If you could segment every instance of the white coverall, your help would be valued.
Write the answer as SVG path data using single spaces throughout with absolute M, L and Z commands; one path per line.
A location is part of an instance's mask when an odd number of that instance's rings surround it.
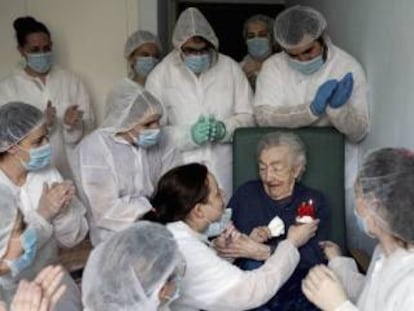
M 253 96 L 248 80 L 236 61 L 222 54 L 215 52 L 212 65 L 208 70 L 197 76 L 185 66 L 181 56 L 181 46 L 190 38 L 194 36 L 202 37 L 212 44 L 218 51 L 218 40 L 212 28 L 205 19 L 195 18 L 188 18 L 181 16 L 177 23 L 173 41 L 175 49 L 171 52 L 156 66 L 147 79 L 146 88 L 164 105 L 166 128 L 169 138 L 182 153 L 184 163 L 197 162 L 204 163 L 216 177 L 220 186 L 225 192 L 227 202 L 232 194 L 232 147 L 231 143 L 234 130 L 239 127 L 254 126 L 252 102 Z M 207 143 L 201 146 L 194 143 L 191 137 L 191 126 L 202 116 L 207 117 L 211 115 L 225 124 L 227 133 L 222 141 L 215 143 Z M 182 14 L 192 14 L 189 9 Z
M 357 143 L 365 137 L 369 129 L 369 113 L 367 97 L 367 83 L 363 69 L 357 61 L 351 56 L 331 43 L 328 37 L 325 41 L 328 49 L 326 61 L 321 69 L 309 76 L 304 75 L 289 66 L 286 53 L 279 53 L 272 56 L 263 64 L 262 69 L 257 80 L 254 105 L 256 120 L 259 126 L 269 126 L 295 128 L 310 126 L 333 126 L 339 131 L 346 135 L 348 139 L 345 149 L 345 188 L 348 193 L 352 193 L 353 186 L 362 156 Z M 324 115 L 320 116 L 315 116 L 310 109 L 310 105 L 316 94 L 319 87 L 328 80 L 333 79 L 341 80 L 348 72 L 352 72 L 354 80 L 353 90 L 350 99 L 341 107 L 334 109 L 328 106 Z M 349 206 L 354 200 L 347 196 L 347 208 L 351 210 Z
M 334 311 L 355 311 L 359 310 L 368 311 L 399 311 L 412 310 L 414 305 L 414 298 L 413 294 L 414 288 L 414 251 L 399 248 L 387 257 L 382 251 L 381 246 L 377 246 L 374 252 L 366 277 L 358 272 L 356 264 L 353 259 L 344 257 L 338 257 L 331 260 L 328 265 L 336 274 L 340 279 L 347 293 L 350 300 L 345 303 Z
M 62 182 L 63 180 L 60 174 L 53 168 L 46 168 L 39 171 L 28 173 L 25 184 L 20 187 L 15 185 L 0 169 L 0 187 L 11 192 L 16 199 L 17 206 L 23 214 L 25 223 L 34 227 L 37 233 L 37 252 L 35 260 L 30 267 L 24 270 L 17 276 L 14 279 L 10 274 L 0 277 L 0 288 L 9 304 L 13 296 L 21 279 L 33 280 L 41 269 L 50 264 L 58 264 L 58 245 L 67 248 L 73 247 L 83 240 L 87 234 L 88 228 L 87 222 L 85 216 L 86 210 L 78 198 L 74 198 L 67 208 L 54 218 L 50 223 L 37 212 L 39 200 L 41 196 L 44 182 L 48 183 L 49 187 L 53 182 Z M 78 288 L 70 276 L 66 273 L 63 283 L 67 286 L 67 290 L 56 306 L 56 310 L 66 310 L 64 311 L 82 310 L 80 293 Z
M 82 197 L 83 201 L 88 203 L 89 211 L 90 234 L 92 243 L 95 246 L 114 232 L 121 231 L 137 220 L 152 208 L 148 199 L 152 194 L 161 175 L 181 162 L 179 154 L 171 144 L 167 144 L 165 136 L 161 134 L 161 139 L 158 145 L 147 149 L 137 148 L 115 134 L 115 130 L 110 128 L 102 128 L 96 130 L 82 141 L 78 146 L 79 168 L 77 172 L 80 182 L 80 188 L 83 193 Z
M 94 113 L 91 106 L 89 96 L 82 82 L 73 74 L 65 70 L 53 67 L 46 77 L 46 82 L 45 84 L 38 78 L 30 76 L 22 69 L 16 69 L 13 74 L 7 77 L 0 82 L 0 105 L 13 101 L 22 101 L 45 111 L 49 100 L 56 109 L 56 123 L 49 131 L 50 142 L 53 150 L 52 157 L 52 162 L 65 179 L 73 179 L 72 168 L 72 162 L 74 155 L 74 148 L 81 139 L 87 133 L 94 127 L 95 121 Z M 78 109 L 83 110 L 83 121 L 78 128 L 70 130 L 68 126 L 64 124 L 63 120 L 66 109 L 73 105 L 78 105 Z
M 180 250 L 186 261 L 186 271 L 180 287 L 180 297 L 171 304 L 171 310 L 184 311 L 207 310 L 218 310 L 222 311 L 237 310 L 247 310 L 263 304 L 270 299 L 287 280 L 293 272 L 299 261 L 299 252 L 290 241 L 282 241 L 273 254 L 261 267 L 253 271 L 243 271 L 217 255 L 213 249 L 208 246 L 207 238 L 201 234 L 194 231 L 184 222 L 178 221 L 167 225 L 177 242 Z

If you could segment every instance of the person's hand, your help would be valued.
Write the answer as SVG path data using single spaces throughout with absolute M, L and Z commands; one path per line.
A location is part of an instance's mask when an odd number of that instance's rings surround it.
M 342 80 L 339 81 L 338 85 L 333 94 L 332 97 L 329 102 L 330 107 L 334 108 L 338 108 L 344 105 L 349 99 L 352 93 L 354 80 L 351 71 L 344 76 Z
M 261 243 L 265 242 L 271 238 L 272 237 L 270 229 L 266 226 L 261 226 L 254 228 L 251 232 L 249 236 L 250 238 L 259 243 Z
M 258 243 L 251 239 L 245 234 L 241 234 L 240 236 L 231 240 L 231 243 L 227 243 L 226 247 L 222 248 L 216 247 L 217 252 L 221 257 L 228 258 L 249 258 L 257 260 L 266 260 L 270 255 L 270 247 L 264 244 Z
M 222 140 L 225 136 L 227 132 L 225 124 L 221 121 L 216 120 L 213 116 L 209 120 L 210 125 L 209 140 L 213 142 Z
M 56 108 L 52 105 L 51 101 L 48 101 L 47 104 L 46 111 L 45 109 L 46 121 L 47 127 L 52 128 L 54 125 L 56 121 Z
M 248 79 L 249 79 L 261 70 L 262 62 L 258 62 L 250 60 L 249 60 L 243 65 L 242 69 L 245 73 Z
M 53 310 L 56 303 L 66 290 L 65 286 L 61 284 L 63 276 L 63 271 L 61 267 L 47 267 L 41 271 L 36 279 L 32 282 L 28 282 L 25 280 L 20 281 L 18 288 L 11 304 L 11 311 L 49 311 Z
M 74 184 L 68 181 L 66 181 L 59 183 L 54 183 L 49 187 L 47 183 L 44 182 L 41 196 L 39 200 L 39 206 L 38 210 L 39 214 L 43 216 L 46 220 L 50 221 L 66 208 L 75 195 L 75 189 Z
M 319 87 L 315 96 L 310 106 L 311 111 L 314 115 L 319 116 L 323 114 L 330 100 L 330 99 L 338 86 L 338 81 L 334 79 L 325 82 Z
M 288 230 L 287 236 L 287 240 L 291 241 L 296 247 L 300 247 L 307 243 L 313 236 L 315 236 L 318 227 L 319 221 L 320 220 L 315 220 L 314 222 L 307 224 L 305 224 L 291 225 Z
M 234 226 L 232 222 L 230 222 L 227 226 L 225 230 L 216 238 L 212 241 L 212 244 L 214 248 L 219 249 L 224 249 L 234 240 L 238 238 L 241 234 Z
M 209 120 L 203 116 L 201 116 L 198 120 L 191 128 L 191 136 L 193 140 L 193 142 L 197 144 L 198 145 L 202 145 L 208 141 L 209 140 L 210 126 Z
M 327 259 L 330 260 L 336 257 L 338 257 L 342 255 L 341 250 L 339 246 L 333 242 L 329 241 L 321 241 L 323 242 L 319 242 L 319 244 L 323 251 Z
M 321 309 L 327 311 L 334 311 L 344 303 L 347 301 L 347 297 L 341 284 L 334 272 L 324 265 L 318 265 L 311 269 L 307 276 L 302 282 L 302 290 L 305 296 L 314 304 Z
M 81 124 L 83 117 L 83 111 L 79 109 L 78 105 L 73 105 L 69 107 L 66 110 L 64 114 L 64 118 L 63 120 L 65 125 L 69 126 L 71 128 L 78 127 L 80 123 Z

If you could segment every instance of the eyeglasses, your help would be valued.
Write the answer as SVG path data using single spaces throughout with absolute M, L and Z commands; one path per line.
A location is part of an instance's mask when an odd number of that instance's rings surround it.
M 199 49 L 190 47 L 184 47 L 181 49 L 184 55 L 200 55 L 209 53 L 210 48 L 209 46 L 205 46 L 205 47 Z

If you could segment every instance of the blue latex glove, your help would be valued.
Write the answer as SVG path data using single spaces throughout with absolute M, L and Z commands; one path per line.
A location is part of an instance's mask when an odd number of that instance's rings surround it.
M 350 72 L 344 76 L 342 80 L 339 81 L 338 86 L 335 91 L 329 103 L 329 105 L 333 108 L 338 108 L 344 105 L 349 99 L 352 93 L 353 87 L 353 82 L 354 82 L 352 73 Z
M 310 106 L 310 108 L 314 115 L 318 116 L 324 113 L 327 106 L 329 102 L 331 97 L 336 89 L 338 85 L 338 81 L 334 79 L 325 82 L 319 87 L 315 96 Z
M 212 117 L 208 120 L 210 120 L 210 141 L 214 142 L 217 141 L 223 140 L 227 132 L 225 125 L 222 121 L 219 121 L 217 120 L 213 117 Z
M 203 116 L 201 116 L 198 120 L 191 128 L 191 135 L 192 139 L 197 145 L 201 145 L 205 143 L 209 140 L 210 127 L 210 123 L 208 119 Z

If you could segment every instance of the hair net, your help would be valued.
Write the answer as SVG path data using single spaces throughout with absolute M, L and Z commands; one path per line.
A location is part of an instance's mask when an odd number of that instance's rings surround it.
M 414 222 L 414 152 L 406 149 L 385 148 L 370 153 L 365 159 L 357 177 L 357 186 L 361 189 L 365 204 L 369 211 L 375 215 L 380 221 L 381 226 L 392 234 L 407 242 L 414 243 L 414 228 L 412 225 Z
M 0 107 L 0 152 L 3 152 L 9 149 L 12 145 L 16 144 L 26 137 L 32 130 L 45 122 L 43 112 L 34 106 L 20 102 L 10 102 Z
M 144 117 L 147 113 L 162 115 L 162 107 L 159 101 L 147 91 L 135 82 L 127 79 L 123 79 L 111 94 L 107 103 L 104 120 L 101 127 L 112 128 L 117 131 L 130 129 L 137 124 L 140 118 Z
M 288 49 L 304 46 L 319 38 L 327 27 L 327 22 L 321 13 L 310 7 L 302 6 L 298 5 L 285 10 L 277 16 L 274 25 L 274 35 L 275 39 L 283 48 Z
M 203 38 L 209 42 L 218 50 L 219 42 L 213 29 L 202 13 L 196 8 L 190 7 L 183 11 L 179 17 L 177 21 L 174 29 L 172 41 L 174 48 L 180 49 L 183 44 L 189 39 L 193 37 L 198 36 Z
M 1 214 L 0 221 L 0 259 L 6 254 L 12 231 L 15 224 L 18 212 L 15 202 L 15 198 L 9 190 L 4 188 L 0 188 L 0 216 Z
M 143 45 L 147 43 L 152 43 L 156 45 L 161 52 L 161 45 L 159 40 L 157 36 L 152 33 L 148 31 L 139 30 L 134 33 L 130 35 L 125 45 L 124 54 L 125 58 L 127 58 L 138 48 Z
M 158 292 L 175 270 L 184 266 L 183 258 L 179 252 L 177 243 L 170 232 L 163 225 L 145 221 L 140 221 L 127 229 L 117 233 L 97 247 L 92 253 L 86 267 L 83 283 L 84 303 L 87 310 L 103 311 L 108 310 L 157 310 L 157 299 L 150 299 L 158 296 Z
M 246 39 L 247 37 L 248 29 L 248 25 L 255 22 L 260 22 L 265 25 L 266 28 L 271 38 L 273 38 L 273 28 L 274 20 L 268 16 L 260 14 L 252 16 L 245 21 L 243 29 L 243 38 Z

